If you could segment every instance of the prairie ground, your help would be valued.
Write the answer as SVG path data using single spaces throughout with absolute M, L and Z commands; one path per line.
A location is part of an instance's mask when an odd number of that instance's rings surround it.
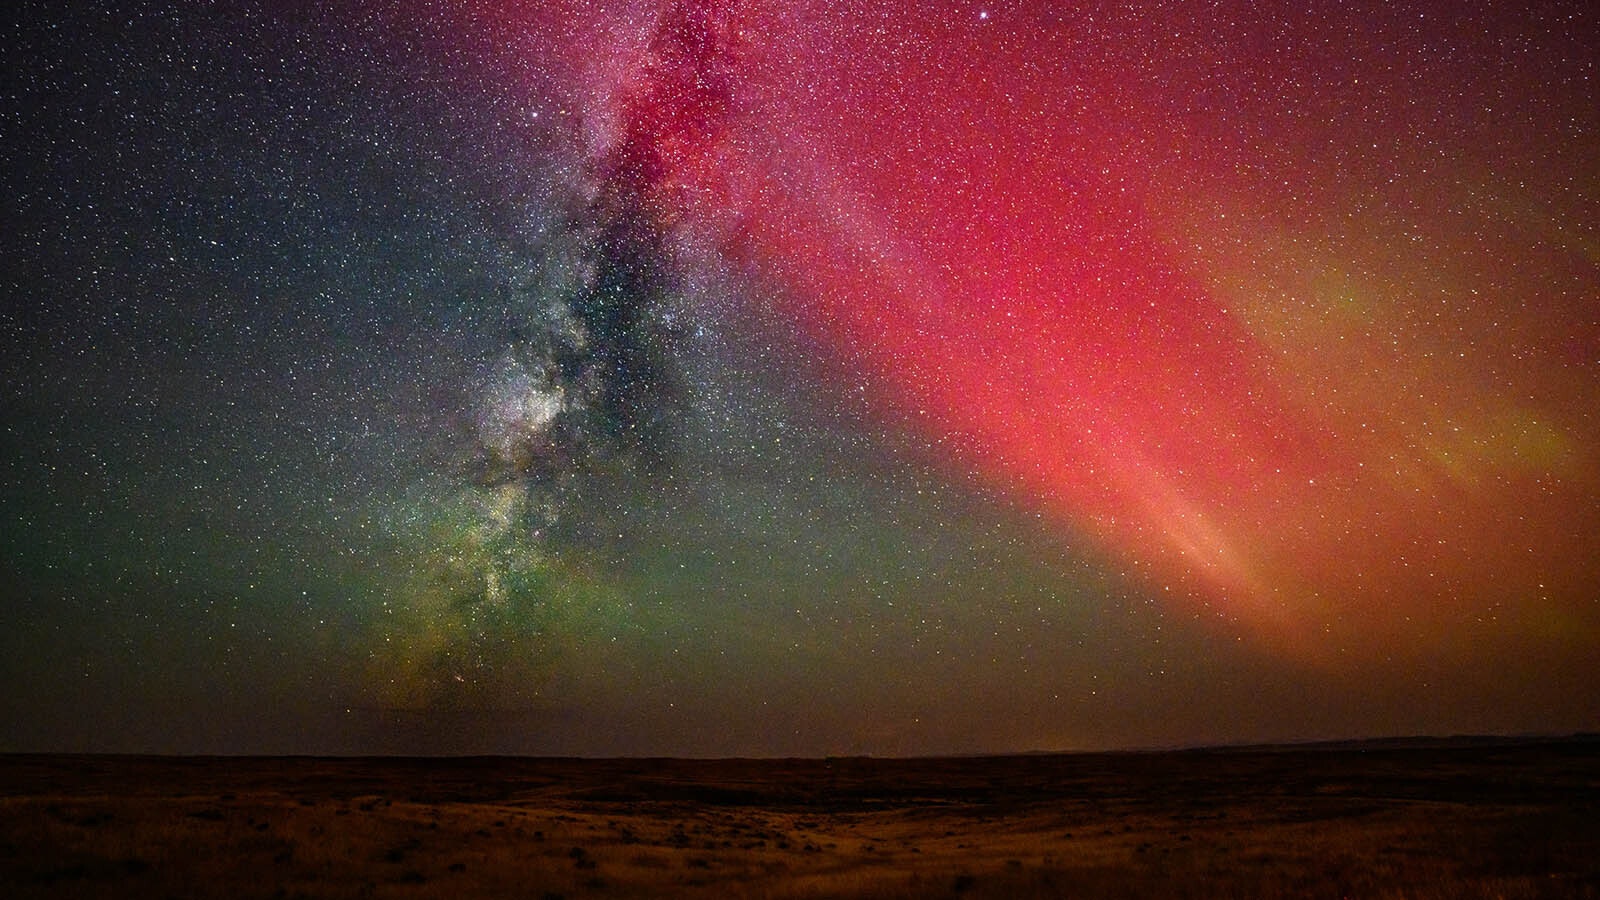
M 507 897 L 900 898 L 1133 897 L 1492 898 L 1600 897 L 1600 741 L 1564 741 L 1365 744 L 1228 750 L 939 759 L 705 760 L 194 758 L 0 755 L 0 895 L 11 897 Z

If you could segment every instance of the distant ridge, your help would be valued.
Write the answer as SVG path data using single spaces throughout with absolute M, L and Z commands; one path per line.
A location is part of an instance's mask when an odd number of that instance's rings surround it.
M 1509 735 L 1475 734 L 1447 735 L 1417 735 L 1273 742 L 1179 745 L 1169 745 L 1091 750 L 1032 750 L 1013 753 L 987 753 L 957 754 L 947 758 L 989 758 L 1086 755 L 1224 753 L 1321 751 L 1347 751 L 1409 749 L 1423 750 L 1484 748 L 1558 743 L 1565 744 L 1600 744 L 1600 732 L 1574 732 L 1570 733 L 1533 733 Z
M 1182 745 L 1095 749 L 1034 750 L 916 755 L 833 754 L 814 756 L 581 756 L 501 753 L 395 754 L 295 753 L 291 754 L 98 752 L 19 750 L 0 750 L 0 759 L 33 759 L 224 760 L 286 760 L 364 762 L 449 762 L 487 764 L 504 761 L 659 763 L 687 762 L 696 763 L 736 762 L 745 763 L 818 763 L 958 761 L 1062 757 L 1105 757 L 1218 754 L 1478 749 L 1558 744 L 1600 747 L 1600 731 L 1559 734 L 1498 735 L 1472 734 L 1440 736 L 1421 735 L 1255 743 Z
M 1553 743 L 1600 744 L 1600 732 L 1578 732 L 1562 734 L 1476 735 L 1472 734 L 1442 736 L 1420 735 L 1255 744 L 1227 745 L 1189 748 L 1194 750 L 1231 751 L 1285 751 L 1308 750 L 1350 751 L 1396 749 L 1433 749 L 1476 748 Z

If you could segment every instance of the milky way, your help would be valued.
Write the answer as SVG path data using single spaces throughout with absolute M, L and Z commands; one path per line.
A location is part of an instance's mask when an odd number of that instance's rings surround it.
M 90 11 L 31 4 L 7 34 L 3 184 L 17 235 L 5 276 L 4 614 L 0 675 L 18 686 L 0 708 L 0 749 L 630 753 L 934 753 L 1453 732 L 1593 729 L 1600 705 L 1589 671 L 1600 635 L 1600 251 L 1599 22 L 1584 4 L 1279 8 L 1240 3 L 1153 6 L 704 0 L 563 3 L 531 5 L 122 5 Z

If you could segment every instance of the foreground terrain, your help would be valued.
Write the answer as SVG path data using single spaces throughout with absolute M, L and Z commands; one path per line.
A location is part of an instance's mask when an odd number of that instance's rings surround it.
M 847 759 L 811 760 L 321 759 L 0 756 L 0 895 L 12 897 L 623 897 L 1312 897 L 1451 898 L 1600 897 L 1600 743 L 1591 740 L 1374 744 L 1181 752 L 907 760 Z

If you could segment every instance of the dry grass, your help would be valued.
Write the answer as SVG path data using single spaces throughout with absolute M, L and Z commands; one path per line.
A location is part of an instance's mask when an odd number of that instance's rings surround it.
M 1528 898 L 1600 896 L 1600 746 L 1577 742 L 1442 748 L 1380 748 L 894 761 L 232 760 L 0 756 L 0 895 L 11 897 L 603 897 L 810 898 L 1220 897 Z

